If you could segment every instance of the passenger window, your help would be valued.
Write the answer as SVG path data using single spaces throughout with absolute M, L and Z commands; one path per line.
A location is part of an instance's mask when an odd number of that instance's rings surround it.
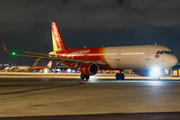
M 159 54 L 161 52 L 159 51 L 155 54 Z
M 171 54 L 174 54 L 172 53 L 174 52 L 170 51 Z
M 165 54 L 170 54 L 170 51 L 165 51 L 164 50 Z
M 161 51 L 160 54 L 164 54 L 164 51 Z

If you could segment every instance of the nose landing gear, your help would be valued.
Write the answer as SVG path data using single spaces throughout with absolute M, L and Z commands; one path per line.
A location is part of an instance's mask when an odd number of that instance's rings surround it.
M 116 77 L 116 80 L 124 80 L 125 76 L 123 73 L 117 73 L 115 77 Z

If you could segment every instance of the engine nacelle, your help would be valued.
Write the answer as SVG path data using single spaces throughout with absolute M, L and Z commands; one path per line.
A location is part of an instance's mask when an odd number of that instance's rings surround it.
M 99 67 L 95 64 L 89 63 L 85 63 L 81 65 L 80 70 L 82 74 L 89 76 L 94 75 L 98 73 Z

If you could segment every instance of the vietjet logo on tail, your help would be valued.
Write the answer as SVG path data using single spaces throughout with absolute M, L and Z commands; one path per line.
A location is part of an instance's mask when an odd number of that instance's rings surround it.
M 57 26 L 55 22 L 52 22 L 51 25 L 52 30 L 52 34 L 53 48 L 54 51 L 63 50 L 67 49 L 66 48 L 64 45 L 64 44 L 58 30 Z
M 50 67 L 51 67 L 52 63 L 52 61 L 51 61 L 45 66 Z

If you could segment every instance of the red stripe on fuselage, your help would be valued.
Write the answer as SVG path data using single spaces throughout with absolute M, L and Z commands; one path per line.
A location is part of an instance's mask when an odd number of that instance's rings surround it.
M 57 56 L 57 57 L 64 58 L 76 59 L 83 60 L 99 61 L 106 61 L 106 60 L 104 56 L 104 51 L 106 48 L 104 47 L 100 47 L 102 48 L 90 48 L 74 49 L 70 49 L 58 51 L 56 52 Z M 98 68 L 101 70 L 104 69 L 113 69 L 108 65 Z M 74 68 L 75 65 L 70 63 L 62 63 L 65 65 L 69 67 Z

